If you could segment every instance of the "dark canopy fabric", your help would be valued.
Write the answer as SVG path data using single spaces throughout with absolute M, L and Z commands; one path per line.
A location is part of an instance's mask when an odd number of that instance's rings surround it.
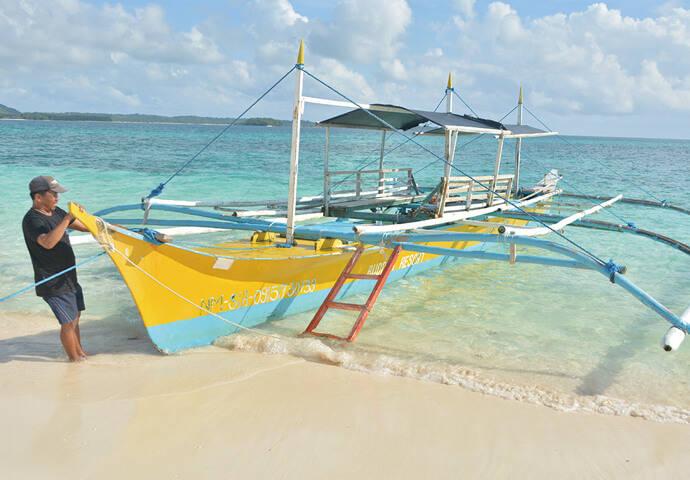
M 431 122 L 443 127 L 454 127 L 470 129 L 483 129 L 506 130 L 506 128 L 500 123 L 492 120 L 473 117 L 466 115 L 459 115 L 451 113 L 428 112 L 424 111 L 413 110 L 416 114 L 424 117 Z
M 479 130 L 485 133 L 498 133 L 506 128 L 498 122 L 464 115 L 413 110 L 391 105 L 370 105 L 369 111 L 381 119 L 379 120 L 363 110 L 357 109 L 317 123 L 317 125 L 360 128 L 385 129 L 389 128 L 382 120 L 398 130 L 408 130 L 416 127 L 424 123 L 429 122 L 443 128 L 458 129 L 468 131 Z
M 407 130 L 413 128 L 422 123 L 426 122 L 425 118 L 407 109 L 390 105 L 371 105 L 369 111 L 398 130 Z M 356 109 L 340 115 L 317 123 L 317 125 L 364 128 L 385 129 L 390 127 L 365 111 L 361 109 Z
M 526 125 L 505 124 L 505 128 L 509 130 L 515 135 L 525 135 L 542 134 L 547 133 L 546 131 L 533 127 Z

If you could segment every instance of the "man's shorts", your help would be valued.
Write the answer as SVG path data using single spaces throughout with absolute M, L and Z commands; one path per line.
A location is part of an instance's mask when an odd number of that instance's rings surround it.
M 85 310 L 84 298 L 81 286 L 77 284 L 77 290 L 68 293 L 63 295 L 50 297 L 43 297 L 50 307 L 61 325 L 69 324 L 79 316 L 79 312 Z

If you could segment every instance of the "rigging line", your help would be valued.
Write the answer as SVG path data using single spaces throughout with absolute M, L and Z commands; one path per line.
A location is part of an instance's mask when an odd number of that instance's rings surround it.
M 143 269 L 122 253 L 112 245 L 112 250 L 121 256 L 122 258 L 156 283 L 171 293 L 184 301 L 205 312 L 238 328 L 268 337 L 280 340 L 284 340 L 284 338 L 241 325 L 225 318 L 213 312 L 198 305 L 161 282 Z
M 498 122 L 501 123 L 504 119 L 518 108 L 518 105 L 516 105 L 516 106 L 503 116 Z
M 396 146 L 388 151 L 384 152 L 384 158 L 398 149 L 402 147 L 411 141 L 411 138 L 406 138 L 406 140 L 400 143 Z M 375 158 L 365 165 L 362 166 L 357 170 L 360 171 L 366 168 L 378 160 Z M 352 174 L 333 185 L 335 186 L 340 185 L 347 180 L 352 177 Z M 370 157 L 378 150 L 381 148 L 377 148 L 365 158 L 365 161 Z M 394 131 L 385 139 L 387 140 L 391 138 L 396 132 Z M 426 128 L 429 122 L 426 122 L 422 128 Z M 422 170 L 427 167 L 421 167 L 423 168 L 417 171 L 420 171 Z M 437 162 L 433 161 L 432 164 Z M 323 192 L 320 194 L 323 195 Z M 413 174 L 417 172 L 413 172 Z
M 366 113 L 398 133 L 405 138 L 407 138 L 425 151 L 469 178 L 489 192 L 500 198 L 518 210 L 524 213 L 532 219 L 569 243 L 575 246 L 595 260 L 603 265 L 608 265 L 603 260 L 563 234 L 554 229 L 549 225 L 535 217 L 515 203 L 477 180 L 472 176 L 447 161 L 403 132 L 397 129 L 384 120 L 374 114 L 370 111 L 361 107 L 358 103 L 348 97 L 315 76 L 305 69 L 301 70 L 319 83 L 353 104 Z M 613 261 L 607 263 L 613 264 Z
M 409 143 L 410 139 L 406 139 L 405 141 L 400 143 L 394 148 L 384 153 L 384 157 L 401 147 L 408 143 Z M 445 93 L 433 111 L 436 112 L 446 98 L 448 93 Z M 358 169 L 358 170 L 362 170 L 370 165 L 376 161 L 376 158 L 370 162 Z M 413 173 L 413 175 L 423 170 L 437 161 L 434 161 Z M 339 185 L 351 177 L 347 177 L 333 186 Z M 429 124 L 428 120 L 422 127 L 422 129 L 427 128 Z M 376 149 L 366 157 L 365 160 L 372 156 L 376 151 Z M 387 140 L 393 136 L 395 132 L 391 132 L 391 134 L 385 139 Z
M 456 148 L 456 150 L 465 148 L 468 145 L 472 143 L 485 135 L 484 133 L 477 135 L 473 138 L 464 144 Z M 435 164 L 437 161 L 435 160 L 414 172 L 415 175 L 424 170 L 430 166 Z M 517 109 L 516 105 L 512 110 L 505 114 L 498 122 L 501 123 L 510 114 Z
M 228 125 L 215 137 L 209 142 L 172 175 L 164 182 L 161 183 L 148 194 L 147 198 L 154 197 L 162 193 L 164 187 L 175 177 L 193 161 L 198 157 L 209 147 L 224 134 L 239 120 L 258 103 L 279 84 L 297 67 L 293 66 L 290 70 L 256 100 Z
M 175 240 L 173 243 L 182 245 L 186 245 L 209 249 L 230 250 L 253 250 L 273 248 L 272 246 L 254 247 L 225 247 L 213 246 L 181 241 Z
M 458 147 L 456 147 L 456 150 L 465 148 L 468 145 L 472 143 L 485 135 L 484 133 L 477 135 L 473 138 L 464 144 Z M 435 160 L 414 172 L 415 175 L 428 167 L 437 163 L 437 160 Z
M 368 154 L 360 164 L 360 167 L 357 168 L 356 171 L 361 171 L 368 167 L 379 159 L 375 158 L 368 163 L 361 165 L 368 159 L 378 151 L 380 151 L 380 147 L 377 147 L 372 150 L 370 154 Z M 352 174 L 349 175 L 333 185 L 329 189 L 329 193 L 332 191 L 333 187 L 339 186 L 344 182 L 351 178 L 354 175 Z M 393 136 L 394 132 L 390 132 L 392 133 L 385 138 L 384 142 Z M 325 192 L 321 191 L 320 195 L 324 195 Z M 388 152 L 384 152 L 384 157 L 386 156 Z
M 666 200 L 662 200 L 653 194 L 615 170 L 607 165 L 603 162 L 592 156 L 566 139 L 560 135 L 557 136 L 567 144 L 592 160 L 593 160 L 603 166 L 629 183 L 647 195 L 665 205 L 667 202 Z M 526 111 L 532 115 L 538 122 L 548 130 L 552 131 L 548 126 L 544 124 L 541 120 L 526 107 L 524 107 Z
M 522 149 L 518 150 L 516 147 L 509 143 L 506 143 L 508 146 L 523 156 L 542 168 L 545 172 L 550 173 L 551 170 L 546 167 L 526 153 Z M 583 192 L 574 185 L 566 181 L 561 179 L 563 183 L 571 187 L 575 190 L 593 203 L 603 208 L 601 204 Z M 606 209 L 606 211 L 620 220 L 625 223 L 632 228 L 637 228 L 633 222 L 630 222 L 613 212 L 612 209 Z
M 485 134 L 479 134 L 469 141 L 459 147 L 456 147 L 456 150 L 461 149 L 465 147 L 471 143 L 477 140 Z M 412 175 L 415 175 L 436 163 L 436 159 L 428 164 L 415 171 Z M 448 94 L 446 93 L 439 103 L 434 111 L 435 112 L 441 104 Z M 516 107 L 503 117 L 499 122 L 499 123 L 513 111 Z M 466 104 L 462 98 L 458 96 L 469 109 L 474 113 L 474 111 Z M 475 117 L 480 118 L 476 114 L 475 112 Z M 453 90 L 454 94 L 456 92 Z
M 447 92 L 446 92 L 437 105 L 433 111 L 436 112 L 446 98 L 447 96 Z
M 454 89 L 451 90 L 462 102 L 473 114 L 476 118 L 480 118 L 479 117 L 474 111 L 464 100 Z
M 436 159 L 428 164 L 420 168 L 413 173 L 413 176 L 424 170 L 430 166 L 436 164 Z M 455 147 L 461 149 L 478 139 L 485 134 L 480 134 L 460 147 Z M 446 92 L 433 111 L 436 112 L 447 96 Z M 471 111 L 475 114 L 475 117 L 479 118 L 464 100 L 453 90 L 453 91 L 467 107 Z M 404 145 L 410 141 L 410 139 L 408 139 L 399 145 L 400 146 Z M 427 127 L 429 123 L 428 121 L 424 124 L 423 128 Z M 394 148 L 391 152 L 395 150 Z M 506 116 L 510 113 L 509 112 Z
M 11 294 L 0 299 L 0 303 L 28 290 L 35 287 L 47 282 L 76 268 L 84 264 L 101 256 L 107 252 L 104 251 L 92 257 L 62 271 L 49 277 L 42 280 Z
M 413 171 L 413 175 L 415 175 L 420 172 L 424 170 L 430 166 L 436 163 L 436 161 L 435 160 L 421 168 L 414 172 Z M 446 92 L 433 111 L 436 112 L 444 100 L 446 99 L 447 95 L 447 90 Z M 429 123 L 428 121 L 424 124 L 423 128 L 427 128 L 426 127 Z M 409 140 L 404 141 L 401 145 L 405 144 L 409 142 Z

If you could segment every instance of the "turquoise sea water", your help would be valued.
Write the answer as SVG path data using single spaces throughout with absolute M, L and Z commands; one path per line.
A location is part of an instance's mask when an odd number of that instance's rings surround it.
M 663 352 L 658 343 L 668 327 L 665 321 L 599 274 L 557 268 L 460 261 L 386 286 L 355 344 L 346 345 L 315 339 L 296 339 L 312 317 L 308 312 L 263 325 L 262 330 L 282 336 L 280 340 L 255 334 L 234 335 L 216 342 L 228 348 L 292 354 L 377 374 L 403 375 L 566 410 L 584 410 L 690 423 L 690 344 L 671 354 Z M 222 130 L 219 126 L 4 121 L 0 123 L 0 168 L 5 200 L 1 205 L 0 254 L 1 297 L 32 283 L 31 265 L 21 235 L 21 218 L 30 205 L 27 184 L 36 175 L 51 174 L 70 190 L 61 196 L 61 206 L 76 200 L 92 212 L 114 204 L 135 203 L 172 174 Z M 524 143 L 522 185 L 533 184 L 545 174 L 542 166 L 564 173 L 565 191 L 650 198 L 588 157 L 594 157 L 663 200 L 690 209 L 690 141 L 568 137 L 535 139 Z M 161 198 L 207 200 L 285 198 L 287 194 L 290 140 L 290 128 L 234 127 L 167 186 Z M 628 277 L 679 315 L 690 303 L 690 257 L 662 244 L 631 235 L 569 228 L 566 235 L 600 257 L 628 266 Z M 88 297 L 84 328 L 91 322 L 104 329 L 141 331 L 135 306 L 115 267 L 104 256 L 80 268 L 79 277 Z M 378 159 L 379 135 L 345 130 L 331 133 L 330 169 L 353 170 Z M 619 205 L 612 210 L 626 221 L 690 244 L 690 216 L 669 210 Z M 325 130 L 307 127 L 302 133 L 299 195 L 321 194 Z M 386 166 L 413 167 L 418 184 L 436 184 L 444 168 L 417 147 L 407 144 L 386 157 Z M 495 139 L 460 140 L 455 164 L 472 175 L 492 173 L 495 156 Z M 30 291 L 0 304 L 0 316 L 48 316 L 47 306 Z M 348 328 L 353 319 L 345 312 L 328 318 L 330 329 Z M 96 246 L 75 246 L 79 261 L 99 252 Z M 442 139 L 424 138 L 420 141 L 439 154 L 443 151 Z M 505 147 L 502 172 L 511 172 L 513 149 Z M 619 219 L 606 212 L 593 216 L 598 220 L 620 223 Z M 387 145 L 392 148 L 401 141 L 391 137 Z M 188 241 L 209 241 L 201 235 Z

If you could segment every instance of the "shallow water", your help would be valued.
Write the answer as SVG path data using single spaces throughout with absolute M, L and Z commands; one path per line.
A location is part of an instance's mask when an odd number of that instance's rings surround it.
M 281 339 L 254 334 L 232 335 L 216 342 L 228 348 L 292 354 L 377 374 L 393 374 L 458 385 L 471 390 L 565 410 L 583 410 L 644 417 L 654 420 L 690 423 L 690 346 L 668 355 L 658 345 L 668 326 L 661 318 L 597 273 L 526 265 L 456 261 L 431 271 L 387 285 L 354 345 L 297 336 L 312 318 L 307 312 L 263 325 L 262 331 L 280 335 Z M 209 126 L 0 121 L 0 174 L 4 180 L 5 200 L 0 209 L 2 215 L 0 273 L 4 280 L 0 298 L 33 282 L 30 263 L 21 234 L 21 218 L 30 205 L 27 183 L 35 175 L 51 174 L 71 190 L 61 197 L 61 206 L 75 200 L 91 211 L 115 204 L 134 203 L 168 178 L 223 128 Z M 545 169 L 557 168 L 564 176 L 564 188 L 569 191 L 650 199 L 628 181 L 640 184 L 649 194 L 690 209 L 686 187 L 690 179 L 690 141 L 569 137 L 537 139 L 524 143 L 522 184 L 531 184 L 542 178 Z M 167 185 L 162 198 L 209 200 L 236 198 L 260 199 L 286 196 L 290 128 L 235 127 Z M 690 257 L 646 238 L 623 234 L 569 228 L 568 237 L 605 260 L 612 259 L 628 267 L 628 277 L 678 314 L 690 304 Z M 137 310 L 117 271 L 104 256 L 78 269 L 87 297 L 86 328 L 141 331 Z M 620 219 L 604 211 L 594 219 L 617 223 L 629 222 L 690 244 L 690 216 L 668 210 L 620 205 L 611 209 Z M 370 161 L 377 162 L 379 135 L 335 130 L 331 135 L 330 160 L 332 169 L 355 169 Z M 300 195 L 321 194 L 324 130 L 304 129 L 300 170 Z M 436 184 L 444 168 L 415 146 L 407 144 L 386 158 L 387 165 L 412 166 L 419 184 Z M 496 140 L 483 137 L 460 148 L 455 162 L 461 171 L 474 174 L 492 173 Z M 0 313 L 8 316 L 47 315 L 46 305 L 29 291 L 0 304 Z M 354 318 L 348 313 L 329 313 L 324 322 L 330 331 L 348 330 Z M 78 262 L 99 253 L 98 246 L 77 246 Z M 423 138 L 425 145 L 439 153 L 443 150 L 442 139 Z M 513 150 L 504 148 L 504 173 L 511 169 Z M 606 163 L 626 178 L 617 177 L 590 157 Z M 185 240 L 206 242 L 202 236 Z

